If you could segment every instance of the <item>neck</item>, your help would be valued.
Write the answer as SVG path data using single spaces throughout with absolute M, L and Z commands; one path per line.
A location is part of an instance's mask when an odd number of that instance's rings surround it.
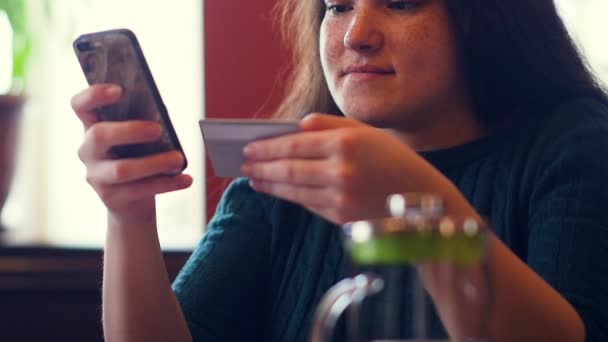
M 415 127 L 409 127 L 401 129 L 387 129 L 388 132 L 396 136 L 410 147 L 419 152 L 433 150 L 444 149 L 461 145 L 478 139 L 488 134 L 488 130 L 477 121 L 473 113 L 471 106 L 467 104 L 456 106 L 452 104 L 428 111 L 432 114 L 422 116 L 434 119 L 420 124 Z

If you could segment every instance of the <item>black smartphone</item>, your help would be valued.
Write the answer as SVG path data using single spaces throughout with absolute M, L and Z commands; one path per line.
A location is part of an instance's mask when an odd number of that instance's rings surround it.
M 184 162 L 182 170 L 186 168 L 187 164 L 186 158 L 169 117 L 168 113 L 152 76 L 141 48 L 134 33 L 126 28 L 85 34 L 80 36 L 73 42 L 73 47 L 89 85 L 104 83 L 116 84 L 122 87 L 122 97 L 118 103 L 100 108 L 98 110 L 100 120 L 107 121 L 148 120 L 159 122 L 163 127 L 163 137 L 156 142 L 115 146 L 112 151 L 117 158 L 135 158 L 172 150 L 179 150 L 184 156 Z

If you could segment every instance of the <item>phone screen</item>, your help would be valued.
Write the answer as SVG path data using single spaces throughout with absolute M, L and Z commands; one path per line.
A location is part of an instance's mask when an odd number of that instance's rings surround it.
M 169 151 L 175 149 L 183 152 L 171 123 L 165 106 L 161 98 L 136 37 L 131 31 L 124 29 L 118 30 L 104 31 L 83 35 L 75 40 L 73 46 L 81 66 L 89 85 L 104 83 L 116 84 L 122 87 L 122 96 L 119 102 L 113 105 L 103 107 L 98 110 L 100 120 L 109 121 L 142 120 L 150 120 L 159 122 L 164 128 L 164 134 L 159 141 L 151 143 L 116 146 L 113 151 L 118 158 L 128 158 L 145 156 L 156 153 Z

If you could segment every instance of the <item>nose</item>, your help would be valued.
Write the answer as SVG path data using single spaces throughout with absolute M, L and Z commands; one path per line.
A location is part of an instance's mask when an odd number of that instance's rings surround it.
M 365 10 L 360 10 L 352 16 L 350 24 L 344 38 L 344 46 L 352 50 L 362 53 L 372 53 L 380 49 L 384 42 L 384 37 L 372 14 Z

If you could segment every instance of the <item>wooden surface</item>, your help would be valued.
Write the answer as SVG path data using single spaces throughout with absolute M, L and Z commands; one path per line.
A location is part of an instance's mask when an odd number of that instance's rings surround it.
M 98 249 L 78 249 L 37 244 L 11 246 L 7 244 L 0 244 L 0 341 L 102 341 L 101 312 L 102 251 Z M 189 256 L 191 251 L 166 251 L 164 255 L 170 277 L 172 281 Z

